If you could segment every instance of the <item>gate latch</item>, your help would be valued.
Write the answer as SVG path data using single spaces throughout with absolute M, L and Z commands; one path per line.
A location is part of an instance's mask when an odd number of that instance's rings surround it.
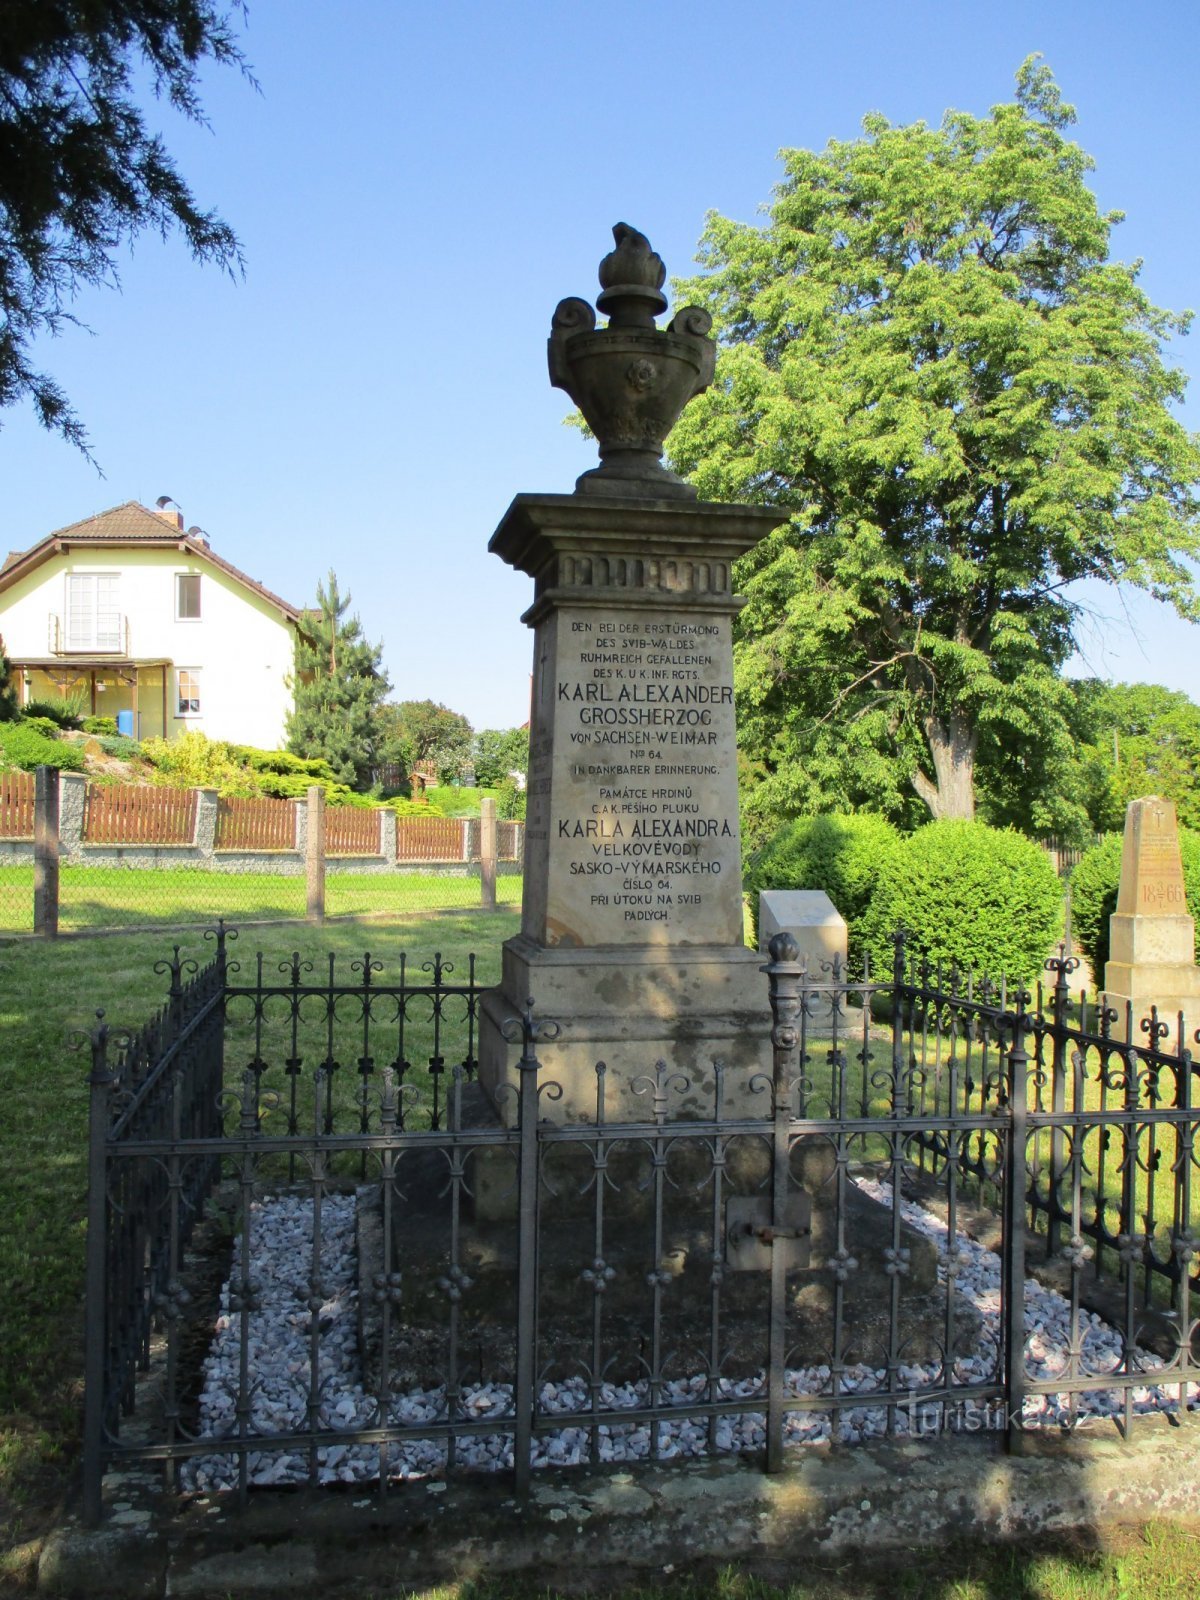
M 763 1195 L 730 1197 L 726 1205 L 726 1265 L 736 1271 L 770 1271 L 774 1251 L 783 1250 L 786 1254 L 785 1270 L 801 1270 L 809 1267 L 811 1252 L 811 1198 L 807 1193 L 798 1192 L 787 1197 L 783 1204 L 783 1215 L 779 1223 L 773 1222 L 771 1197 Z

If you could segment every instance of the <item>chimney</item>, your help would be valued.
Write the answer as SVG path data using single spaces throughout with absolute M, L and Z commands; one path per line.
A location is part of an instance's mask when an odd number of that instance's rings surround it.
M 175 531 L 182 531 L 184 522 L 183 513 L 171 496 L 163 495 L 157 498 L 155 513 L 159 518 L 163 520 Z

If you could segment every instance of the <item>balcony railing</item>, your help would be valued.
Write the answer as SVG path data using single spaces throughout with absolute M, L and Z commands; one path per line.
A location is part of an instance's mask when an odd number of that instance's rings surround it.
M 130 633 L 128 616 L 115 615 L 102 624 L 85 631 L 77 627 L 73 629 L 68 628 L 59 614 L 51 612 L 48 617 L 48 653 L 54 655 L 97 654 L 119 656 L 128 655 Z

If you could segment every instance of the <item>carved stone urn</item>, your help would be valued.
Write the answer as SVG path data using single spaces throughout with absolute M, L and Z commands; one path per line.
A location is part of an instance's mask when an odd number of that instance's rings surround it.
M 664 264 L 643 235 L 622 222 L 613 228 L 616 247 L 600 263 L 597 309 L 609 317 L 608 327 L 598 331 L 594 308 L 581 298 L 564 298 L 555 311 L 547 347 L 551 384 L 566 391 L 578 406 L 599 443 L 601 465 L 578 478 L 575 492 L 635 498 L 696 498 L 696 490 L 661 464 L 664 441 L 688 402 L 712 383 L 716 344 L 707 337 L 712 317 L 694 305 L 679 311 L 664 331 L 654 321 L 666 308 Z

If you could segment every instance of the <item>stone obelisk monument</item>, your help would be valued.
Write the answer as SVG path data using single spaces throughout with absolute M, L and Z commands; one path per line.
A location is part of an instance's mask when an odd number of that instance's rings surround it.
M 715 354 L 707 312 L 687 307 L 662 330 L 654 321 L 666 308 L 663 264 L 642 234 L 619 224 L 615 249 L 601 262 L 598 307 L 610 320 L 603 330 L 587 301 L 564 299 L 555 311 L 549 343 L 550 380 L 575 400 L 600 444 L 601 465 L 579 478 L 573 495 L 517 495 L 491 541 L 490 550 L 534 580 L 534 600 L 522 619 L 535 633 L 522 930 L 504 945 L 502 984 L 485 999 L 481 1027 L 481 1079 L 493 1095 L 512 1075 L 518 1052 L 499 1030 L 532 996 L 538 1013 L 561 1024 L 560 1040 L 546 1052 L 547 1072 L 565 1091 L 549 1115 L 589 1115 L 595 1108 L 595 1061 L 605 1059 L 613 1102 L 660 1058 L 708 1084 L 714 1057 L 725 1061 L 731 1092 L 769 1061 L 769 1014 L 760 955 L 744 946 L 731 641 L 732 620 L 741 603 L 731 588 L 732 563 L 783 520 L 774 510 L 698 502 L 695 490 L 661 465 L 662 443 L 685 405 L 712 380 Z
M 1200 970 L 1195 963 L 1194 920 L 1187 907 L 1174 802 L 1154 796 L 1130 802 L 1126 815 L 1117 909 L 1110 919 L 1110 956 L 1104 974 L 1105 1003 L 1119 1013 L 1116 1033 L 1123 1038 L 1127 1008 L 1132 1008 L 1132 1042 L 1146 1042 L 1138 1029 L 1153 1005 L 1162 1020 L 1172 1025 L 1179 1010 L 1192 1025 L 1200 1024 Z

